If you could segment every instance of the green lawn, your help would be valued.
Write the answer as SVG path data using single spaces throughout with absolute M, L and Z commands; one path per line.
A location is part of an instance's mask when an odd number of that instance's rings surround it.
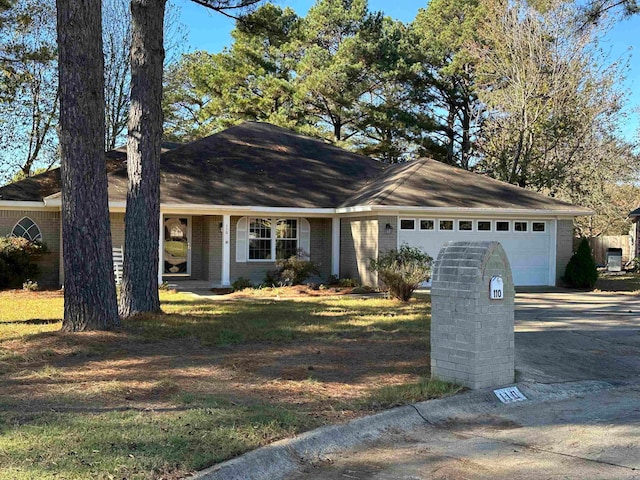
M 458 388 L 425 380 L 429 370 L 428 344 L 430 307 L 427 296 L 406 304 L 387 299 L 338 296 L 284 300 L 267 297 L 209 301 L 184 294 L 162 292 L 163 314 L 126 322 L 119 331 L 70 334 L 59 332 L 63 304 L 61 295 L 0 291 L 0 478 L 131 479 L 178 478 L 246 451 L 324 424 L 340 422 L 390 406 L 450 394 Z

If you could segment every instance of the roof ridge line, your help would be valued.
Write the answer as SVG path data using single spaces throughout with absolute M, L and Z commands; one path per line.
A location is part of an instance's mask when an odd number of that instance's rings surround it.
M 382 202 L 387 198 L 407 181 L 411 174 L 406 174 L 401 182 L 397 183 L 394 188 L 388 190 L 383 188 L 383 191 L 373 196 L 372 200 L 378 200 Z M 423 163 L 429 159 L 423 158 L 425 159 L 418 159 L 411 162 L 406 162 L 412 164 L 408 168 L 408 170 L 414 170 L 418 168 L 419 164 Z

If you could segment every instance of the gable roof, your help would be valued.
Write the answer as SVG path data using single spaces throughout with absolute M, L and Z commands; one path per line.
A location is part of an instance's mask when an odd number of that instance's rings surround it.
M 161 203 L 174 205 L 247 206 L 300 208 L 343 208 L 347 210 L 351 207 L 397 207 L 543 210 L 569 214 L 592 214 L 590 210 L 574 206 L 547 196 L 429 159 L 424 159 L 390 166 L 366 157 L 267 123 L 248 122 L 185 145 L 165 144 L 160 158 L 161 178 Z M 0 201 L 38 201 L 60 198 L 60 170 L 56 169 L 0 188 Z M 106 153 L 110 201 L 125 203 L 127 188 L 126 151 L 124 147 Z
M 581 211 L 585 214 L 591 214 L 591 210 L 573 205 L 548 196 L 482 175 L 477 174 L 427 158 L 423 158 L 415 161 L 395 165 L 385 171 L 370 185 L 358 191 L 344 203 L 342 207 L 369 205 L 374 206 L 395 206 L 437 208 L 505 209 L 519 209 L 552 210 L 560 213 Z
M 634 219 L 635 222 L 639 216 L 640 218 L 640 207 L 639 207 L 628 214 L 628 217 L 630 217 Z

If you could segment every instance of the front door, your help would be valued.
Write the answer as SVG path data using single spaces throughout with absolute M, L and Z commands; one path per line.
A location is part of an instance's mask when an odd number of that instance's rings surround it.
M 186 217 L 164 217 L 164 254 L 163 252 L 164 263 L 163 274 L 168 275 L 189 275 L 191 270 L 190 265 L 190 219 Z

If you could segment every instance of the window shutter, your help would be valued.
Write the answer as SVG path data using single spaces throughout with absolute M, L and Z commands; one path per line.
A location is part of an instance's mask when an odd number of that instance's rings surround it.
M 308 260 L 310 257 L 310 224 L 308 220 L 304 218 L 300 218 L 300 240 L 299 248 L 303 250 L 304 254 L 304 258 Z
M 236 262 L 240 263 L 244 263 L 247 261 L 247 257 L 248 225 L 248 217 L 243 217 L 238 220 L 236 227 Z

